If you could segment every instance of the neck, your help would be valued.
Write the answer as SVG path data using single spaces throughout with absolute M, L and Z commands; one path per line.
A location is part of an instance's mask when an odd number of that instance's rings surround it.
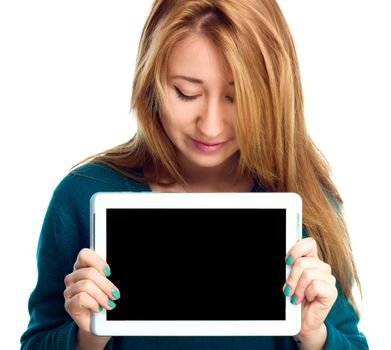
M 237 171 L 238 157 L 237 153 L 218 167 L 208 168 L 202 168 L 198 167 L 184 159 L 179 158 L 181 166 L 182 175 L 186 182 L 183 186 L 183 191 L 188 192 L 244 192 L 251 191 L 253 184 L 252 179 L 239 175 Z
M 162 169 L 158 179 L 154 179 L 152 167 L 144 167 L 144 174 L 152 191 L 165 192 L 251 192 L 255 181 L 250 176 L 240 176 L 236 170 L 237 160 L 237 155 L 233 157 L 218 167 L 210 168 L 201 168 L 180 158 L 181 173 L 186 183 L 184 184 L 176 182 L 168 173 Z
M 232 182 L 232 179 L 237 178 L 237 174 L 235 167 L 232 162 L 226 162 L 218 167 L 208 168 L 201 168 L 185 162 L 181 162 L 181 172 L 183 177 L 188 184 L 197 185 L 218 183 L 225 182 Z

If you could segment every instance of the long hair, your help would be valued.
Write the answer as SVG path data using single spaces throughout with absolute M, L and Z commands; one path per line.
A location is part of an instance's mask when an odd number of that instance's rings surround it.
M 145 181 L 141 172 L 135 170 L 149 165 L 153 167 L 157 179 L 162 168 L 175 180 L 183 182 L 174 147 L 164 131 L 159 116 L 161 108 L 165 108 L 168 59 L 174 45 L 187 36 L 195 33 L 203 36 L 219 47 L 232 70 L 235 84 L 235 128 L 239 151 L 238 168 L 240 172 L 251 176 L 272 192 L 297 192 L 303 200 L 303 223 L 310 237 L 314 238 L 319 246 L 319 257 L 330 265 L 343 290 L 359 315 L 351 290 L 355 281 L 361 293 L 361 287 L 353 257 L 347 227 L 344 219 L 343 202 L 339 193 L 331 178 L 331 170 L 328 162 L 309 136 L 305 125 L 302 88 L 298 61 L 294 44 L 289 28 L 277 3 L 273 0 L 155 0 L 143 29 L 138 51 L 131 101 L 131 109 L 137 117 L 138 128 L 136 134 L 127 142 L 88 158 L 83 161 L 103 162 L 136 181 Z

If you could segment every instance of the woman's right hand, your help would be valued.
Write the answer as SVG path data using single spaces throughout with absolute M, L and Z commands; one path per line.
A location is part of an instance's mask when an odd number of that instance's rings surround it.
M 100 312 L 104 308 L 111 311 L 115 306 L 114 300 L 118 299 L 120 295 L 119 291 L 111 281 L 107 278 L 110 274 L 110 270 L 106 262 L 94 251 L 85 247 L 79 253 L 75 262 L 73 272 L 67 275 L 64 280 L 66 287 L 63 294 L 65 301 L 64 305 L 66 310 L 78 326 L 80 330 L 85 333 L 93 335 L 90 328 L 90 312 Z

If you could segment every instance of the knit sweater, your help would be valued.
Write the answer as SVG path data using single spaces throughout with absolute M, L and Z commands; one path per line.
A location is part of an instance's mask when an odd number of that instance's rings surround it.
M 90 245 L 89 230 L 90 197 L 97 192 L 107 192 L 130 191 L 134 192 L 151 191 L 149 185 L 136 182 L 122 175 L 106 165 L 95 163 L 90 163 L 77 168 L 66 175 L 54 191 L 43 222 L 37 250 L 38 281 L 30 296 L 28 304 L 30 319 L 27 329 L 21 337 L 21 349 L 57 349 L 65 350 L 74 349 L 77 332 L 77 326 L 64 307 L 64 277 L 73 271 L 73 265 L 80 250 Z M 133 337 L 112 337 L 105 348 L 111 350 L 162 350 L 166 349 L 179 350 L 212 350 L 298 349 L 292 337 L 246 336 L 135 336 Z M 357 329 L 359 319 L 337 281 L 338 297 L 325 321 L 327 332 L 326 350 L 369 349 L 365 336 Z M 263 187 L 258 186 L 257 191 L 267 192 Z M 307 235 L 303 226 L 303 237 Z

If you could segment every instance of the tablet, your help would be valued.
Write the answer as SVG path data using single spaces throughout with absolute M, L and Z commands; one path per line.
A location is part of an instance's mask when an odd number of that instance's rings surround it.
M 107 261 L 111 269 L 110 280 L 119 288 L 121 296 L 113 310 L 91 313 L 91 329 L 94 334 L 104 336 L 238 336 L 284 335 L 288 336 L 298 334 L 301 326 L 301 306 L 292 305 L 282 292 L 282 288 L 289 274 L 290 267 L 285 264 L 285 254 L 301 237 L 302 217 L 302 201 L 297 193 L 256 192 L 244 193 L 169 193 L 147 192 L 107 192 L 94 194 L 91 199 L 91 248 Z

